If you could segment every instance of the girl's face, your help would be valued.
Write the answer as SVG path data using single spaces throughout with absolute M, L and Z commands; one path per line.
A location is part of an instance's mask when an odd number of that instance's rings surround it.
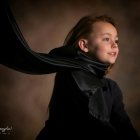
M 118 45 L 118 40 L 117 31 L 115 27 L 111 24 L 107 22 L 104 22 L 100 21 L 93 24 L 93 31 L 89 36 L 87 40 L 87 44 L 88 50 L 87 55 L 104 63 L 110 64 L 114 64 L 118 55 L 119 50 Z

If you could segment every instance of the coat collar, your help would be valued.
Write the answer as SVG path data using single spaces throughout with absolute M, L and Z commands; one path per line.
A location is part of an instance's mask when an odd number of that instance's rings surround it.
M 92 74 L 88 72 L 82 71 L 72 71 L 72 76 L 75 81 L 81 92 L 81 94 L 84 94 L 88 99 L 88 105 L 87 105 L 89 110 L 88 110 L 90 115 L 95 118 L 99 120 L 104 122 L 108 122 L 109 120 L 109 110 L 107 106 L 107 103 L 105 98 L 105 94 L 103 90 L 104 87 L 106 86 L 103 81 L 105 79 L 100 79 L 95 75 Z

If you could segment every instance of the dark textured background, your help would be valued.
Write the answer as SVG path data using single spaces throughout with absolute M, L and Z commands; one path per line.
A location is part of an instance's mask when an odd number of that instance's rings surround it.
M 76 23 L 82 16 L 93 13 L 96 14 L 107 14 L 113 17 L 117 22 L 119 26 L 120 48 L 120 52 L 118 60 L 112 72 L 107 76 L 117 81 L 123 91 L 125 107 L 131 119 L 134 126 L 140 135 L 140 64 L 140 37 L 139 39 L 140 33 L 140 11 L 139 13 L 140 5 L 140 1 L 136 0 L 105 0 L 58 0 L 11 0 L 11 6 L 20 28 L 22 31 L 30 47 L 34 50 L 40 52 L 47 52 L 53 48 L 57 47 L 62 45 L 65 38 L 68 32 Z M 0 127 L 12 127 L 12 131 L 10 131 L 10 134 L 0 134 L 0 139 L 11 140 L 34 140 L 36 136 L 43 126 L 46 119 L 48 115 L 47 111 L 47 107 L 50 99 L 53 87 L 54 74 L 46 75 L 31 75 L 25 74 L 12 70 L 0 65 Z

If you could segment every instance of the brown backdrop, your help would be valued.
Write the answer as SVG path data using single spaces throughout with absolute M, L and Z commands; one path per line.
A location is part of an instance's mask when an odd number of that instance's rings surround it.
M 139 43 L 140 29 L 139 27 L 140 23 L 140 13 L 138 12 L 140 7 L 140 1 L 134 0 L 129 1 L 125 0 L 105 0 L 107 1 L 99 0 L 37 0 L 11 0 L 11 6 L 18 23 L 30 47 L 34 50 L 40 52 L 47 52 L 53 48 L 57 47 L 62 45 L 65 38 L 68 32 L 82 16 L 93 13 L 96 14 L 107 14 L 115 18 L 118 23 L 120 29 L 119 33 L 120 41 L 120 54 L 117 63 L 114 68 L 112 72 L 108 76 L 117 81 L 123 91 L 125 107 L 136 129 L 140 133 L 140 64 L 140 53 L 139 49 L 140 47 Z M 34 140 L 36 136 L 44 125 L 44 121 L 48 118 L 47 108 L 51 95 L 53 87 L 54 75 L 56 74 L 44 75 L 31 75 L 25 74 L 12 70 L 0 65 L 0 128 L 8 127 L 12 127 L 12 130 L 9 130 L 7 134 L 0 134 L 1 139 L 9 140 Z

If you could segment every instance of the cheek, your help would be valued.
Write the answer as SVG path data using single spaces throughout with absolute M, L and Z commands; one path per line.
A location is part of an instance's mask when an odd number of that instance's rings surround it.
M 104 53 L 108 51 L 109 46 L 104 44 L 105 43 L 102 43 L 101 39 L 95 39 L 94 41 L 93 39 L 91 43 L 90 41 L 89 47 L 90 45 L 90 49 L 93 53 L 93 51 L 97 54 Z
M 108 50 L 106 46 L 99 46 L 101 47 L 97 46 L 95 50 L 96 50 L 96 55 L 100 56 L 101 57 L 105 57 L 103 56 L 107 55 Z
M 102 44 L 100 40 L 94 40 L 93 42 L 93 39 L 91 43 L 90 41 L 88 45 L 89 45 L 89 52 L 90 56 L 95 57 L 99 59 L 104 59 L 106 57 L 108 50 L 109 46 L 108 46 L 104 44 Z
M 117 54 L 119 54 L 119 48 L 117 48 Z
M 101 61 L 104 61 L 106 59 L 107 55 L 106 54 L 106 50 L 98 47 L 93 48 L 95 49 L 90 50 L 89 54 L 91 57 Z

